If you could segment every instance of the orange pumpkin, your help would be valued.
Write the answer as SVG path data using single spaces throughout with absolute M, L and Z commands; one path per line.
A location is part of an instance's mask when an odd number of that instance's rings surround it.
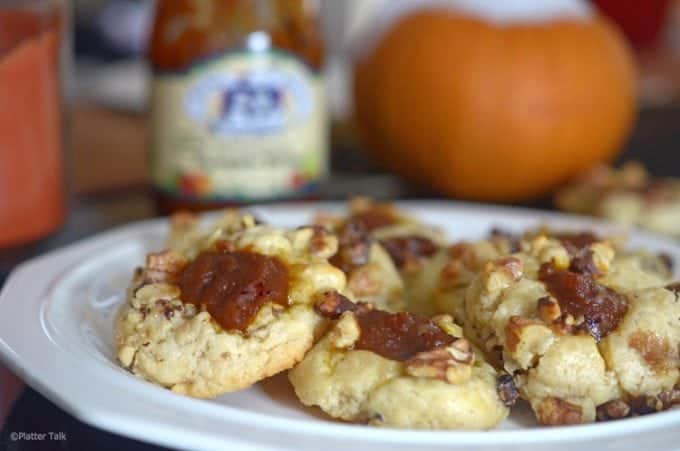
M 589 17 L 554 17 L 502 23 L 455 8 L 456 1 L 450 1 L 454 8 L 433 8 L 413 11 L 392 22 L 356 64 L 354 88 L 357 125 L 367 147 L 389 167 L 408 178 L 430 185 L 450 195 L 480 200 L 513 201 L 542 196 L 577 173 L 616 156 L 628 137 L 635 119 L 636 79 L 631 53 L 620 33 L 610 22 L 594 13 Z

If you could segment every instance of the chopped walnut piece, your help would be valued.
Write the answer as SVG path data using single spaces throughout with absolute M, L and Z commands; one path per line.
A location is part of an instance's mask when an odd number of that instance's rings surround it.
M 675 295 L 680 294 L 680 282 L 675 282 L 670 284 L 665 287 L 667 290 L 672 291 Z
M 491 228 L 490 236 L 491 240 L 505 240 L 509 243 L 509 248 L 510 253 L 514 253 L 519 252 L 521 248 L 520 244 L 521 238 L 519 235 L 497 227 Z
M 444 289 L 451 288 L 458 286 L 461 282 L 459 279 L 463 271 L 463 267 L 460 261 L 454 260 L 448 262 L 442 269 L 439 276 L 439 286 Z
M 554 397 L 550 397 L 543 400 L 536 411 L 537 417 L 540 423 L 546 425 L 558 425 L 581 424 L 583 415 L 581 406 L 576 405 L 562 399 Z
M 523 262 L 519 259 L 515 257 L 505 257 L 495 260 L 494 263 L 495 265 L 501 268 L 509 274 L 515 280 L 519 280 L 523 275 L 523 271 L 524 267 Z
M 663 410 L 664 406 L 661 400 L 654 396 L 643 396 L 645 395 L 633 398 L 630 403 L 631 409 L 633 415 L 644 415 L 652 413 Z
M 339 232 L 339 245 L 338 252 L 330 259 L 330 263 L 347 273 L 358 267 L 362 266 L 368 263 L 370 259 L 372 240 L 367 229 L 361 221 L 350 221 L 344 224 Z
M 553 332 L 560 335 L 565 335 L 572 334 L 575 332 L 574 328 L 575 320 L 572 315 L 563 313 L 557 300 L 549 295 L 538 299 L 538 314 L 540 319 L 548 325 Z
M 318 253 L 323 251 L 328 248 L 328 244 L 329 238 L 332 234 L 329 229 L 321 225 L 306 226 L 312 230 L 312 237 L 310 243 L 310 248 L 313 253 Z
M 163 309 L 163 315 L 164 315 L 166 319 L 170 320 L 175 314 L 175 312 L 180 312 L 184 309 L 183 308 L 181 304 L 177 305 L 178 304 L 168 304 L 170 305 L 165 305 Z
M 431 240 L 425 237 L 414 235 L 387 238 L 379 241 L 388 253 L 398 269 L 407 272 L 413 272 L 419 269 L 423 260 L 435 254 L 439 247 Z
M 380 228 L 392 225 L 397 223 L 399 219 L 399 213 L 391 203 L 377 202 L 367 198 L 358 197 L 351 201 L 349 207 L 351 214 L 349 222 L 361 222 L 366 229 L 370 232 Z
M 539 324 L 538 322 L 533 320 L 522 318 L 518 316 L 511 316 L 505 328 L 506 340 L 506 346 L 509 352 L 513 353 L 517 352 L 518 347 L 522 339 L 522 330 L 526 327 Z
M 597 421 L 604 421 L 624 418 L 630 415 L 631 409 L 629 405 L 622 400 L 612 400 L 601 405 L 596 408 Z
M 461 261 L 468 265 L 475 260 L 475 252 L 474 247 L 472 244 L 463 241 L 452 245 L 448 250 L 448 253 L 451 258 Z
M 573 256 L 570 262 L 569 270 L 576 273 L 587 275 L 597 275 L 601 272 L 595 263 L 593 251 L 587 249 L 585 250 L 580 250 L 577 254 Z
M 146 264 L 143 274 L 142 284 L 166 282 L 167 283 L 175 283 L 177 279 L 187 264 L 187 260 L 180 254 L 171 250 L 155 253 L 151 253 L 147 255 Z
M 331 319 L 337 319 L 346 311 L 352 311 L 356 310 L 357 306 L 345 296 L 336 291 L 327 291 L 317 294 L 316 299 L 315 308 L 316 312 L 325 317 Z
M 538 300 L 538 308 L 539 316 L 544 323 L 550 324 L 555 321 L 559 319 L 562 315 L 561 309 L 557 300 L 549 296 L 545 296 Z
M 503 374 L 498 377 L 497 386 L 497 392 L 501 400 L 505 406 L 509 407 L 515 404 L 516 401 L 519 397 L 519 392 L 515 384 L 512 376 L 508 374 Z
M 583 251 L 588 249 L 590 245 L 603 240 L 596 235 L 590 232 L 579 232 L 577 233 L 561 233 L 556 235 L 556 237 L 562 244 L 571 256 L 579 256 Z
M 407 374 L 416 377 L 430 378 L 443 380 L 453 384 L 462 382 L 470 378 L 471 372 L 471 364 L 473 360 L 473 355 L 468 341 L 464 339 L 457 339 L 448 347 L 442 347 L 428 351 L 420 352 L 410 359 L 404 362 Z
M 448 349 L 451 354 L 456 361 L 460 363 L 464 363 L 468 364 L 473 362 L 474 356 L 470 342 L 467 340 L 462 338 L 458 338 L 449 345 Z
M 659 394 L 658 397 L 662 404 L 664 409 L 668 409 L 676 405 L 680 405 L 680 384 L 679 384 L 669 391 L 665 391 Z

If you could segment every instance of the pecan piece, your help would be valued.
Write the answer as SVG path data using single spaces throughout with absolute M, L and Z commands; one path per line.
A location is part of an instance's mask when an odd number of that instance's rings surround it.
M 672 389 L 668 391 L 665 391 L 659 394 L 658 397 L 662 404 L 664 409 L 668 409 L 676 405 L 680 405 L 680 383 Z
M 583 250 L 579 250 L 577 254 L 572 257 L 569 267 L 570 271 L 580 274 L 589 275 L 598 275 L 600 272 L 599 268 L 596 265 L 594 259 L 594 255 L 592 251 L 588 249 Z
M 655 396 L 648 396 L 642 395 L 632 399 L 630 404 L 631 406 L 631 410 L 633 415 L 644 415 L 652 413 L 663 410 L 664 406 L 661 400 Z
M 665 288 L 670 291 L 677 295 L 680 294 L 680 282 L 675 282 L 666 286 Z
M 398 269 L 404 270 L 408 272 L 416 270 L 420 267 L 420 262 L 424 259 L 433 255 L 438 250 L 438 246 L 431 240 L 425 237 L 414 235 L 407 235 L 409 236 L 394 237 L 381 240 L 380 243 L 388 253 Z
M 329 244 L 329 239 L 332 235 L 329 229 L 322 225 L 310 225 L 312 226 L 300 227 L 303 228 L 310 228 L 312 231 L 312 237 L 310 243 L 310 248 L 312 252 L 316 254 L 321 252 L 328 248 Z
M 519 280 L 523 275 L 524 264 L 521 260 L 515 257 L 505 257 L 495 260 L 494 263 L 495 265 L 502 268 L 506 272 L 515 280 Z
M 345 296 L 336 291 L 328 291 L 318 294 L 316 298 L 315 309 L 320 315 L 330 319 L 337 319 L 346 311 L 352 311 L 356 310 L 357 306 Z
M 520 240 L 520 236 L 518 235 L 498 227 L 491 228 L 490 237 L 493 240 L 505 240 L 508 242 L 510 253 L 515 253 L 521 251 Z
M 538 308 L 539 316 L 544 323 L 550 324 L 555 321 L 559 319 L 562 315 L 561 309 L 558 302 L 553 298 L 549 296 L 545 296 L 538 300 Z
M 556 238 L 560 241 L 567 251 L 572 257 L 582 255 L 584 250 L 587 250 L 589 246 L 597 242 L 602 241 L 600 237 L 590 232 L 579 232 L 577 233 L 561 233 L 556 235 Z
M 420 352 L 410 359 L 404 362 L 407 374 L 416 377 L 430 378 L 443 380 L 453 384 L 462 382 L 468 379 L 471 374 L 471 364 L 473 360 L 473 355 L 468 341 L 464 339 L 457 339 L 448 347 L 442 347 L 428 351 Z
M 188 261 L 180 254 L 174 251 L 169 250 L 156 253 L 151 253 L 147 255 L 146 264 L 143 275 L 143 284 L 164 282 L 171 283 L 175 283 L 178 277 L 186 266 Z
M 541 424 L 548 425 L 559 425 L 578 424 L 582 423 L 582 407 L 556 397 L 550 397 L 543 400 L 536 412 L 537 418 Z
M 448 255 L 453 259 L 462 261 L 466 265 L 470 265 L 475 259 L 475 253 L 474 246 L 467 242 L 463 241 L 452 245 L 448 250 Z
M 598 406 L 596 410 L 597 421 L 604 421 L 624 418 L 630 415 L 631 411 L 630 407 L 627 403 L 619 399 L 610 401 Z
M 509 352 L 514 353 L 518 351 L 518 347 L 522 340 L 523 329 L 530 326 L 540 324 L 536 321 L 513 315 L 510 318 L 505 328 L 506 340 L 506 346 Z
M 362 266 L 368 263 L 370 259 L 371 247 L 373 241 L 369 234 L 367 229 L 361 221 L 348 221 L 341 229 L 339 235 L 339 245 L 338 252 L 329 260 L 331 264 L 342 270 L 343 272 L 348 273 L 355 268 Z
M 396 224 L 399 220 L 399 214 L 393 205 L 389 203 L 376 202 L 370 199 L 364 198 L 354 198 L 350 204 L 350 210 L 352 213 L 349 219 L 350 222 L 360 222 L 370 232 L 380 228 Z

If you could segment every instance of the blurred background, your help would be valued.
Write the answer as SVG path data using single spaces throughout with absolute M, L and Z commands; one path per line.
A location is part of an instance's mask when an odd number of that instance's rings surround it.
M 342 199 L 356 195 L 390 198 L 449 198 L 565 210 L 606 216 L 680 237 L 680 186 L 673 178 L 680 174 L 680 0 L 546 0 L 541 2 L 480 0 L 158 0 L 0 0 L 0 281 L 23 260 L 106 228 L 184 208 L 200 210 L 219 206 L 290 199 Z M 42 430 L 55 422 L 101 449 L 103 433 L 87 429 L 31 390 L 25 392 L 9 413 L 22 384 L 0 367 L 0 425 L 9 414 L 7 430 Z M 220 158 L 221 152 L 239 154 L 244 148 L 286 156 L 260 162 Z M 213 72 L 224 78 L 192 93 L 186 86 Z M 182 106 L 211 127 L 198 131 L 177 109 Z M 608 194 L 621 191 L 629 197 L 608 211 Z M 642 224 L 652 203 L 662 218 L 653 224 Z M 598 165 L 639 161 L 620 173 Z M 241 58 L 212 64 L 235 49 Z M 249 75 L 250 55 L 258 55 L 258 70 Z M 107 436 L 113 450 L 124 446 Z M 221 134 L 230 139 L 206 143 Z M 218 162 L 221 172 L 204 161 Z
M 74 0 L 74 39 L 75 63 L 71 123 L 72 181 L 75 192 L 88 194 L 146 184 L 148 180 L 146 141 L 149 85 L 148 66 L 144 57 L 153 20 L 154 0 Z M 680 168 L 669 166 L 659 153 L 675 153 L 675 143 L 680 142 L 680 127 L 671 112 L 677 110 L 680 93 L 680 2 L 672 0 L 651 0 L 643 6 L 632 0 L 598 0 L 598 5 L 620 25 L 634 48 L 639 77 L 638 82 L 638 97 L 641 114 L 631 138 L 626 143 L 625 157 L 643 158 L 653 172 L 662 175 L 676 175 Z M 372 21 L 385 2 L 380 0 L 350 0 L 338 2 L 328 1 L 321 5 L 321 21 L 327 48 L 327 72 L 330 100 L 328 105 L 333 123 L 333 166 L 337 174 L 378 173 L 382 167 L 364 153 L 352 134 L 353 97 L 351 92 L 352 64 L 351 54 L 362 44 L 357 38 Z

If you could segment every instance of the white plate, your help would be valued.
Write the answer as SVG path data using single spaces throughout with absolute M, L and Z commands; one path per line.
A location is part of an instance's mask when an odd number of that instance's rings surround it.
M 285 389 L 282 378 L 209 401 L 186 398 L 140 380 L 117 366 L 111 344 L 113 312 L 120 303 L 134 267 L 142 264 L 146 251 L 157 250 L 162 244 L 168 226 L 164 220 L 152 220 L 123 227 L 91 238 L 23 264 L 14 271 L 0 295 L 0 358 L 37 390 L 82 421 L 104 429 L 141 440 L 177 448 L 245 450 L 264 449 L 315 450 L 414 450 L 419 449 L 478 450 L 577 449 L 581 451 L 611 449 L 677 450 L 680 433 L 680 409 L 632 419 L 580 426 L 548 428 L 536 426 L 528 413 L 520 408 L 498 429 L 486 432 L 424 431 L 384 429 L 333 422 L 322 418 L 313 410 L 301 408 Z M 452 238 L 477 238 L 485 235 L 493 225 L 516 231 L 543 223 L 564 229 L 593 228 L 603 232 L 613 230 L 600 223 L 577 217 L 518 209 L 475 206 L 446 202 L 413 202 L 400 204 L 428 222 L 442 226 Z M 253 209 L 260 218 L 277 225 L 292 226 L 308 223 L 314 211 L 338 208 L 337 204 L 290 204 Z M 635 232 L 632 236 L 632 246 L 664 251 L 680 262 L 680 245 L 648 234 Z

